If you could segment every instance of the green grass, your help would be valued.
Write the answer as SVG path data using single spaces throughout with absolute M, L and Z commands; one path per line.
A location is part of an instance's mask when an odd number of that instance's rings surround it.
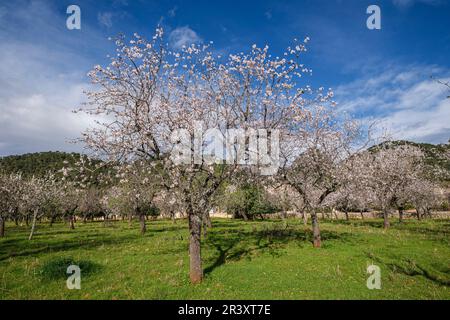
M 188 235 L 186 222 L 151 221 L 146 236 L 139 235 L 137 222 L 131 227 L 123 221 L 106 226 L 100 223 L 77 224 L 76 230 L 71 230 L 65 225 L 57 224 L 52 227 L 40 224 L 32 241 L 27 240 L 28 228 L 7 225 L 7 236 L 0 240 L 0 299 L 7 299 L 450 299 L 450 221 L 407 221 L 402 225 L 394 223 L 390 230 L 384 232 L 381 221 L 321 222 L 323 248 L 317 249 L 312 248 L 310 231 L 297 220 L 247 222 L 217 219 L 202 245 L 205 275 L 204 283 L 196 286 L 190 285 L 188 275 Z M 80 264 L 82 271 L 81 290 L 67 290 L 65 268 L 72 263 Z M 368 290 L 366 269 L 371 263 L 381 267 L 382 290 Z

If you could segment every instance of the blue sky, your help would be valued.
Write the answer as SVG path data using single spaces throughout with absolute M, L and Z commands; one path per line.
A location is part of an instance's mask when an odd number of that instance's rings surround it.
M 445 88 L 430 79 L 431 75 L 450 81 L 450 0 L 389 0 L 381 1 L 347 0 L 259 1 L 248 0 L 232 1 L 145 1 L 141 0 L 61 1 L 20 0 L 0 3 L 0 50 L 2 57 L 0 68 L 0 155 L 50 150 L 79 151 L 81 146 L 66 143 L 67 139 L 74 138 L 91 123 L 91 119 L 70 113 L 84 100 L 83 90 L 88 88 L 86 74 L 93 65 L 106 62 L 105 56 L 114 49 L 107 38 L 121 32 L 130 35 L 135 32 L 150 36 L 158 24 L 163 26 L 173 46 L 189 41 L 204 42 L 214 41 L 215 48 L 227 54 L 247 50 L 252 44 L 269 45 L 274 55 L 281 53 L 294 37 L 302 39 L 308 35 L 311 39 L 304 61 L 307 66 L 313 69 L 313 75 L 305 80 L 305 84 L 334 88 L 340 111 L 350 113 L 364 120 L 376 120 L 396 138 L 435 143 L 447 142 L 450 138 L 450 100 Z M 66 25 L 66 9 L 71 3 L 81 7 L 81 30 L 67 30 Z M 380 5 L 382 22 L 381 30 L 368 30 L 366 8 L 372 4 Z

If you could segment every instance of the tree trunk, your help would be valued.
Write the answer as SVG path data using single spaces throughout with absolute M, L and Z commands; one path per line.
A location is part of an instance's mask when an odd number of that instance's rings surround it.
M 143 214 L 139 215 L 140 227 L 140 231 L 141 235 L 144 235 L 145 234 L 147 229 L 146 228 L 146 223 L 145 216 L 146 215 Z
M 75 228 L 74 224 L 74 220 L 75 220 L 73 215 L 69 216 L 69 225 L 71 230 L 74 230 Z
M 203 274 L 201 256 L 201 220 L 199 216 L 191 212 L 189 215 L 189 223 L 190 241 L 189 245 L 190 267 L 190 277 L 191 283 L 196 284 L 200 283 L 203 278 Z
M 384 209 L 383 212 L 384 225 L 384 229 L 388 229 L 390 227 L 389 218 L 389 213 L 387 209 Z
M 403 221 L 404 213 L 404 209 L 401 207 L 398 208 L 399 218 L 399 222 L 402 223 Z
M 29 240 L 32 240 L 35 230 L 36 223 L 38 211 L 38 209 L 35 209 L 34 214 L 33 212 L 33 217 L 31 231 L 30 230 Z
M 362 210 L 360 211 L 361 219 L 364 220 L 364 215 Z
M 19 224 L 19 220 L 16 216 L 14 219 L 14 221 L 16 226 L 20 225 Z
M 244 220 L 244 221 L 248 221 L 248 217 L 245 212 L 242 212 L 241 214 Z
M 345 213 L 346 221 L 350 221 L 349 220 L 348 210 L 345 210 L 344 213 Z
M 308 223 L 308 218 L 307 214 L 305 214 L 304 210 L 302 213 L 303 224 L 306 226 Z
M 4 237 L 5 235 L 5 221 L 3 217 L 0 217 L 0 237 Z
M 316 248 L 320 248 L 321 246 L 321 239 L 319 225 L 318 218 L 316 213 L 313 213 L 311 216 L 312 220 L 313 236 L 313 246 Z
M 420 221 L 421 220 L 421 216 L 420 209 L 418 208 L 416 208 L 416 215 L 418 220 Z
M 129 226 L 132 226 L 133 217 L 130 213 L 128 216 L 128 222 Z

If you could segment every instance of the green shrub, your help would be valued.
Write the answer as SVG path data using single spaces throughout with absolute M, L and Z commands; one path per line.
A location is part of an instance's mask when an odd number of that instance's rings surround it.
M 84 276 L 97 272 L 101 269 L 101 266 L 88 260 L 79 260 L 68 257 L 64 257 L 62 258 L 58 258 L 46 261 L 43 265 L 38 271 L 38 275 L 44 280 L 60 280 L 65 279 L 69 276 L 67 273 L 67 268 L 71 265 L 75 265 L 79 266 L 81 271 L 81 275 Z

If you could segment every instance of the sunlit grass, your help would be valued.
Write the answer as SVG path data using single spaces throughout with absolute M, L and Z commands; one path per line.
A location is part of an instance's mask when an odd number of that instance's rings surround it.
M 213 220 L 213 227 L 203 239 L 202 249 L 205 277 L 203 284 L 190 286 L 188 274 L 188 234 L 186 221 L 179 220 L 175 225 L 169 221 L 151 221 L 146 236 L 139 235 L 139 226 L 119 221 L 107 226 L 100 222 L 83 224 L 78 222 L 75 230 L 70 230 L 67 225 L 56 224 L 52 227 L 40 224 L 34 240 L 27 241 L 27 227 L 7 226 L 7 236 L 0 240 L 0 298 L 5 299 L 375 299 L 450 299 L 449 285 L 450 277 L 450 221 L 421 221 L 409 220 L 402 224 L 394 223 L 391 229 L 386 231 L 381 228 L 382 221 L 321 222 L 323 245 L 322 249 L 314 249 L 311 244 L 311 232 L 299 220 L 246 222 L 222 219 Z M 67 290 L 64 272 L 65 264 L 79 263 L 82 271 L 81 290 Z M 380 266 L 382 273 L 382 290 L 370 290 L 366 288 L 367 268 L 371 263 Z

